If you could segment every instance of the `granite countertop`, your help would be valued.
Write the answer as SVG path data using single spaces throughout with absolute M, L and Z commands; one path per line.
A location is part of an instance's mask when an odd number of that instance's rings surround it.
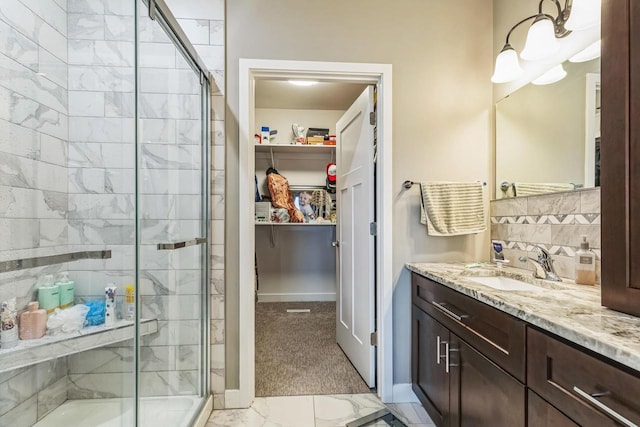
M 612 310 L 600 305 L 600 287 L 577 285 L 567 279 L 561 283 L 547 281 L 533 278 L 530 271 L 506 267 L 499 269 L 492 265 L 468 269 L 462 264 L 428 263 L 408 263 L 405 267 L 414 272 L 523 320 L 529 323 L 640 372 L 640 318 Z M 507 291 L 495 289 L 469 280 L 472 276 L 491 276 L 493 275 L 506 276 L 540 286 L 540 290 L 532 291 Z

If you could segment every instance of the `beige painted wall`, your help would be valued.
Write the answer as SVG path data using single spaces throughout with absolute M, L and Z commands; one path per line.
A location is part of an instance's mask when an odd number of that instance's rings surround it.
M 328 0 L 320 2 L 236 0 L 227 2 L 227 114 L 226 119 L 227 157 L 226 298 L 227 388 L 238 388 L 237 348 L 238 272 L 233 262 L 238 256 L 237 190 L 238 186 L 238 58 L 388 63 L 393 64 L 393 177 L 394 205 L 393 209 L 394 349 L 394 383 L 410 383 L 410 276 L 403 265 L 410 261 L 467 261 L 488 259 L 489 233 L 473 236 L 446 238 L 427 237 L 425 228 L 419 224 L 418 192 L 416 188 L 403 192 L 401 184 L 405 179 L 422 180 L 488 181 L 491 134 L 492 87 L 489 80 L 493 67 L 492 0 L 407 0 L 400 2 L 377 0 Z

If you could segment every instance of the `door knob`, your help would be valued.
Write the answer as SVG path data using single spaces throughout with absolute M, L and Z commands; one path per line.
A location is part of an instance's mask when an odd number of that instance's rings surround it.
M 334 247 L 338 247 L 340 246 L 340 242 L 338 241 L 334 241 L 333 243 L 332 241 L 332 246 Z

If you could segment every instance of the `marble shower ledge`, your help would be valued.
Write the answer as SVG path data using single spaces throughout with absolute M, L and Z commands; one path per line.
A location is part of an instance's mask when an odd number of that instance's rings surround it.
M 0 349 L 0 373 L 69 355 L 127 340 L 134 337 L 135 330 L 133 321 L 120 320 L 113 326 L 108 328 L 103 325 L 85 327 L 80 331 L 75 333 L 52 336 L 46 335 L 39 339 L 20 341 L 16 347 L 5 349 Z M 143 319 L 140 324 L 140 335 L 142 336 L 158 332 L 158 322 L 154 319 Z
M 405 267 L 414 272 L 514 316 L 540 328 L 628 367 L 640 372 L 640 318 L 612 310 L 601 306 L 600 287 L 576 285 L 572 282 L 566 281 L 562 283 L 548 282 L 532 278 L 529 271 L 513 268 L 504 268 L 502 273 L 498 274 L 537 284 L 546 289 L 534 292 L 520 291 L 501 291 L 478 284 L 466 279 L 475 276 L 486 276 L 495 274 L 498 270 L 494 267 L 467 269 L 461 264 L 427 263 L 407 263 Z

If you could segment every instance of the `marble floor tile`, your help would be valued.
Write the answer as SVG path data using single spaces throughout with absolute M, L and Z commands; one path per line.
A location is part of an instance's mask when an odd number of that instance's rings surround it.
M 356 394 L 354 395 L 332 395 L 314 396 L 315 422 L 315 427 L 329 427 L 344 426 L 349 422 L 365 416 L 386 407 L 374 394 Z
M 205 427 L 234 427 L 238 426 L 251 427 L 289 427 L 314 426 L 314 398 L 311 396 L 286 396 L 284 397 L 276 397 L 256 398 L 252 407 L 248 409 L 226 410 L 214 410 Z
M 404 423 L 410 426 L 434 426 L 434 424 L 425 410 L 419 403 L 399 403 L 395 404 L 388 404 L 387 406 L 392 413 Z
M 256 398 L 251 408 L 247 409 L 221 410 L 214 410 L 205 427 L 234 427 L 238 426 L 249 427 L 333 427 L 344 426 L 348 423 L 386 407 L 374 394 L 353 394 L 349 395 L 284 396 L 276 397 Z M 434 427 L 435 425 L 421 405 L 416 403 L 387 404 L 388 409 L 408 427 Z M 367 427 L 388 426 L 384 421 L 380 420 Z

